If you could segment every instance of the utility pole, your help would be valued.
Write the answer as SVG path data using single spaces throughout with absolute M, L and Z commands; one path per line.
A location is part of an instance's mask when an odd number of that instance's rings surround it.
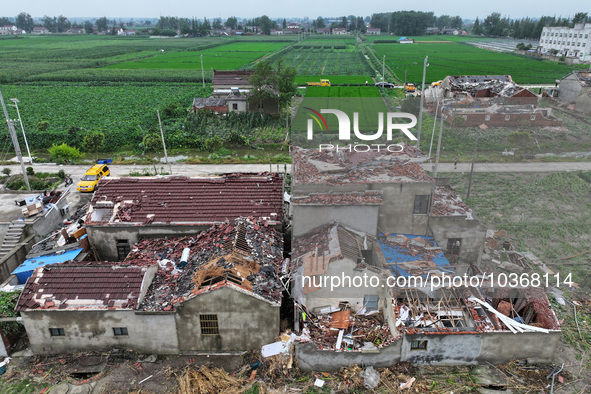
M 9 99 L 14 103 L 13 105 L 16 109 L 17 111 L 19 123 L 20 123 L 22 132 L 23 132 L 23 136 L 26 146 L 31 166 L 32 164 L 33 166 L 33 161 L 28 144 L 24 127 L 20 114 L 20 112 L 18 106 L 19 100 L 15 98 Z
M 383 63 L 382 78 L 382 82 L 386 81 L 385 80 L 385 55 L 383 55 Z
M 472 184 L 474 169 L 476 153 L 478 140 L 479 135 L 477 134 L 474 144 L 474 151 L 472 157 L 471 170 L 470 174 L 469 181 L 466 198 L 470 198 L 470 195 Z
M 436 159 L 433 178 L 436 178 L 438 173 L 438 168 L 440 152 L 443 128 L 443 122 L 444 116 L 443 111 L 444 107 L 442 107 L 441 110 L 441 116 L 440 127 L 437 146 Z
M 157 114 L 159 123 L 159 127 L 161 132 L 161 135 L 163 146 L 165 157 L 165 161 L 169 166 L 170 173 L 172 174 L 172 170 L 171 165 L 168 160 L 167 156 L 167 152 L 166 148 L 165 143 L 162 126 L 161 123 L 161 119 L 159 114 L 159 110 L 157 110 Z
M 420 107 L 418 125 L 418 131 L 416 147 L 420 147 L 421 130 L 422 124 L 423 107 L 424 93 L 424 89 L 426 73 L 426 69 L 428 65 L 427 60 L 428 60 L 428 56 L 426 56 L 424 62 L 423 74 L 421 90 L 420 99 Z
M 15 152 L 20 163 L 23 176 L 27 189 L 31 190 L 27 174 L 25 168 L 20 148 L 17 136 L 12 123 L 9 118 L 8 114 L 1 92 L 0 93 L 0 101 L 5 117 L 9 130 L 11 137 L 15 150 Z
M 404 85 L 405 86 L 406 86 L 407 80 L 407 70 L 405 70 Z
M 203 59 L 203 55 L 200 55 L 201 63 L 202 79 L 203 88 L 205 88 L 204 75 Z
M 429 153 L 428 155 L 429 159 L 431 158 L 432 148 L 434 139 L 434 135 L 437 122 L 437 117 L 439 113 L 439 100 L 438 100 L 435 114 L 433 127 L 431 140 L 430 145 Z

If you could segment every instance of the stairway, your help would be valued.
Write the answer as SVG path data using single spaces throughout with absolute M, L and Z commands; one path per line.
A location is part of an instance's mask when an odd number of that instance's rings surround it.
M 0 247 L 0 259 L 2 258 L 9 252 L 21 241 L 23 230 L 27 224 L 24 220 L 16 220 L 11 222 L 3 241 Z

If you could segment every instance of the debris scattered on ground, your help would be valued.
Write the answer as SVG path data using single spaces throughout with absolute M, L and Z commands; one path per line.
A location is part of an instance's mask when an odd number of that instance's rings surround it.
M 238 392 L 239 388 L 245 383 L 243 379 L 230 376 L 227 372 L 219 368 L 211 368 L 204 366 L 197 369 L 189 367 L 179 380 L 179 394 L 207 394 L 234 393 Z

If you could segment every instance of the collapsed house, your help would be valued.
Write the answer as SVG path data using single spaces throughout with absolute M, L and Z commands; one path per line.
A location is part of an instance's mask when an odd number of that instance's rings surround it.
M 191 235 L 207 229 L 213 225 L 241 217 L 254 217 L 266 219 L 270 225 L 278 228 L 282 228 L 283 212 L 283 178 L 281 174 L 229 174 L 220 176 L 191 178 L 178 176 L 158 178 L 106 178 L 99 181 L 99 189 L 94 194 L 86 220 L 86 227 L 91 243 L 95 248 L 101 260 L 112 261 L 122 261 L 131 249 L 131 245 L 137 243 L 141 237 L 155 237 Z
M 233 221 L 215 225 L 208 230 L 192 236 L 164 239 L 144 239 L 137 243 L 127 259 L 120 263 L 98 262 L 69 262 L 44 266 L 36 269 L 28 280 L 17 305 L 29 337 L 31 349 L 35 354 L 66 353 L 91 350 L 99 351 L 124 347 L 143 353 L 170 354 L 189 354 L 199 352 L 221 352 L 249 350 L 267 343 L 279 334 L 279 314 L 283 285 L 280 277 L 284 269 L 282 235 L 266 221 L 240 218 Z
M 591 72 L 589 71 L 576 70 L 570 73 L 561 79 L 559 83 L 559 99 L 568 103 L 574 104 L 574 110 L 591 115 Z
M 543 127 L 561 127 L 562 121 L 554 116 L 550 108 L 537 108 L 538 96 L 530 91 L 516 84 L 509 75 L 473 75 L 469 76 L 448 76 L 437 86 L 430 87 L 425 93 L 425 102 L 431 112 L 435 112 L 441 107 L 448 123 L 458 127 L 476 127 L 482 125 L 490 127 L 536 126 Z
M 470 263 L 477 262 L 483 246 L 486 233 L 484 226 L 449 185 L 449 180 L 441 178 L 437 181 L 428 175 L 418 163 L 427 159 L 417 148 L 406 145 L 401 153 L 392 153 L 383 151 L 351 152 L 344 150 L 310 150 L 293 148 L 293 195 L 291 199 L 292 221 L 294 239 L 316 228 L 336 221 L 376 237 L 379 232 L 424 235 L 433 236 L 440 245 L 451 245 L 446 251 L 456 256 L 454 262 L 466 265 L 463 269 L 456 266 L 456 270 L 467 270 Z M 452 249 L 457 243 L 461 246 Z
M 482 281 L 480 286 L 444 281 L 456 274 L 433 238 L 399 234 L 381 234 L 376 238 L 358 234 L 353 230 L 335 223 L 328 232 L 324 229 L 297 240 L 294 251 L 294 267 L 300 274 L 316 276 L 318 288 L 297 281 L 293 291 L 299 313 L 303 313 L 301 334 L 297 338 L 296 355 L 300 368 L 307 370 L 335 370 L 352 363 L 386 367 L 402 361 L 420 364 L 454 365 L 486 362 L 501 363 L 517 358 L 535 362 L 549 362 L 553 357 L 560 340 L 560 325 L 543 290 L 538 288 L 495 288 L 490 282 Z M 346 286 L 340 281 L 336 288 L 330 289 L 331 279 L 323 283 L 320 277 L 326 275 L 336 277 L 359 277 L 368 272 L 376 278 L 372 285 Z M 363 252 L 362 246 L 371 248 L 371 253 Z M 538 346 L 540 340 L 544 340 L 545 347 Z

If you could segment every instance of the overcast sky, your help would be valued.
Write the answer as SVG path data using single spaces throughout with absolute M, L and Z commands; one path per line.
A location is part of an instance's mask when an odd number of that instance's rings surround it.
M 24 11 L 35 17 L 63 15 L 67 17 L 121 17 L 156 18 L 160 16 L 203 17 L 213 18 L 220 17 L 224 19 L 230 16 L 250 18 L 267 14 L 270 18 L 308 17 L 312 18 L 348 15 L 368 16 L 373 13 L 403 10 L 432 11 L 437 15 L 459 15 L 465 19 L 483 18 L 493 12 L 499 12 L 504 16 L 515 18 L 529 17 L 536 18 L 542 15 L 571 16 L 578 12 L 590 12 L 584 1 L 566 0 L 558 2 L 554 0 L 528 0 L 517 2 L 513 0 L 482 1 L 476 0 L 450 0 L 446 1 L 418 0 L 407 2 L 397 2 L 382 0 L 243 0 L 208 1 L 164 0 L 23 0 L 0 0 L 0 16 L 15 16 Z

